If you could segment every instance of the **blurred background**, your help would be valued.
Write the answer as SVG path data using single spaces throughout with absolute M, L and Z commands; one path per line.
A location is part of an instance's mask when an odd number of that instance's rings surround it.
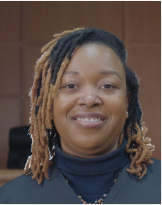
M 32 85 L 33 80 L 34 66 L 36 61 L 40 56 L 40 51 L 41 47 L 52 39 L 53 34 L 77 27 L 93 27 L 106 30 L 114 34 L 124 42 L 128 53 L 127 64 L 140 78 L 140 101 L 144 116 L 143 120 L 148 128 L 147 136 L 152 137 L 152 142 L 156 148 L 152 155 L 159 160 L 161 156 L 160 151 L 161 140 L 160 121 L 161 106 L 160 99 L 160 90 L 161 86 L 160 81 L 161 72 L 160 68 L 161 64 L 161 41 L 161 2 L 153 1 L 126 1 L 113 1 L 101 2 L 97 1 L 71 2 L 58 2 L 0 2 L 0 93 L 0 169 L 6 169 L 9 155 L 9 133 L 11 128 L 29 125 L 30 100 L 28 96 L 29 91 Z

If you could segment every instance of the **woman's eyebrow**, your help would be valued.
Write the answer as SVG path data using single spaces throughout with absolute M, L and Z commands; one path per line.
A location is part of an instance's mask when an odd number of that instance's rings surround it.
M 116 75 L 122 80 L 121 76 L 115 71 L 101 71 L 100 74 L 105 74 L 110 75 L 111 74 Z
M 64 74 L 69 74 L 76 75 L 80 75 L 80 73 L 76 71 L 65 71 Z
M 122 79 L 120 75 L 115 71 L 101 71 L 100 74 L 106 75 L 104 74 L 109 75 L 111 74 L 116 75 L 121 79 Z M 76 75 L 80 75 L 80 73 L 76 71 L 65 71 L 64 74 L 69 74 Z

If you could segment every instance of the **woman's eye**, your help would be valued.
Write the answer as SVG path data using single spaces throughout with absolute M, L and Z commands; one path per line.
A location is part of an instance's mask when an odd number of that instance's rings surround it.
M 114 88 L 116 87 L 110 84 L 103 84 L 105 85 L 101 86 L 101 88 L 109 89 Z
M 76 85 L 75 84 L 69 84 L 64 87 L 66 88 L 72 89 L 76 88 Z

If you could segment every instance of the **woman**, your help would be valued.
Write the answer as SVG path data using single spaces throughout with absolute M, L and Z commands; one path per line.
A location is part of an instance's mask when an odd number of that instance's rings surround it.
M 111 33 L 97 29 L 88 29 L 80 28 L 70 31 L 66 31 L 60 34 L 54 35 L 54 39 L 42 48 L 43 55 L 37 62 L 35 69 L 35 76 L 32 88 L 30 94 L 32 107 L 30 120 L 31 124 L 30 131 L 32 139 L 32 155 L 29 157 L 25 167 L 25 175 L 19 177 L 3 186 L 0 191 L 1 203 L 94 203 L 160 203 L 160 161 L 151 158 L 154 148 L 150 142 L 150 138 L 145 137 L 147 129 L 141 120 L 142 113 L 138 99 L 138 92 L 139 86 L 137 77 L 126 65 L 126 51 L 122 42 Z

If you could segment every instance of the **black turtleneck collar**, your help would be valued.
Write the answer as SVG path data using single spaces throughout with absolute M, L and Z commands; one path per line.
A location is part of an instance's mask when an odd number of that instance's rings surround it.
M 94 175 L 107 173 L 115 171 L 119 169 L 125 165 L 127 161 L 127 156 L 125 152 L 126 143 L 126 139 L 124 138 L 123 142 L 120 147 L 113 151 L 107 154 L 94 158 L 85 158 L 75 157 L 66 153 L 60 148 L 58 144 L 57 143 L 55 147 L 56 159 L 57 166 L 61 169 L 74 174 L 85 175 Z

